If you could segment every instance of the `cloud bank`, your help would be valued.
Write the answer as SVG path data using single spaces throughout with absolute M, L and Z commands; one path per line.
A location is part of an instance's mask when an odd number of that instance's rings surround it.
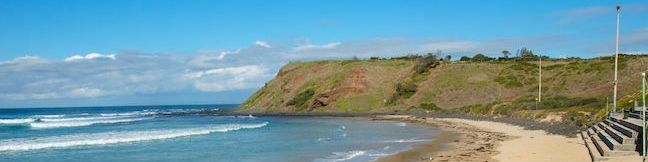
M 435 52 L 439 50 L 456 58 L 460 56 L 482 53 L 492 56 L 499 56 L 502 50 L 514 50 L 523 47 L 527 47 L 544 54 L 555 56 L 566 56 L 579 48 L 568 48 L 583 43 L 566 35 L 541 35 L 537 36 L 481 40 L 380 38 L 365 40 L 327 42 L 323 43 L 299 43 L 295 44 L 276 42 L 254 41 L 249 47 L 231 50 L 203 50 L 190 54 L 165 54 L 130 52 L 120 52 L 108 54 L 92 53 L 81 55 L 74 55 L 61 59 L 49 59 L 36 56 L 26 56 L 0 62 L 0 90 L 0 101 L 29 101 L 53 99 L 67 99 L 71 101 L 78 99 L 133 96 L 182 93 L 226 93 L 238 90 L 247 90 L 252 91 L 262 86 L 276 74 L 280 67 L 291 61 L 298 61 L 324 59 L 346 59 L 354 57 L 366 58 L 374 56 L 387 57 L 401 56 L 405 54 Z M 648 27 L 625 34 L 625 51 L 647 51 L 648 37 Z M 611 50 L 601 46 L 586 49 L 611 54 Z M 569 49 L 564 51 L 544 49 Z

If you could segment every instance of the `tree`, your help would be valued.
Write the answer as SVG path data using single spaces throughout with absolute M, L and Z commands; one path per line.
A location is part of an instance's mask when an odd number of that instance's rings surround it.
M 460 61 L 469 61 L 472 59 L 470 57 L 466 56 L 462 56 L 460 59 Z
M 447 55 L 445 58 L 445 61 L 449 61 L 447 62 L 451 61 L 452 56 L 451 55 Z
M 492 59 L 487 56 L 483 54 L 479 53 L 480 54 L 475 54 L 477 55 L 473 56 L 472 60 L 478 62 L 490 61 Z
M 504 57 L 504 58 L 508 58 L 511 53 L 507 50 L 503 50 L 502 53 Z
M 531 57 L 535 57 L 535 56 L 531 50 L 527 48 L 523 48 L 521 49 L 520 50 L 520 57 L 526 58 Z

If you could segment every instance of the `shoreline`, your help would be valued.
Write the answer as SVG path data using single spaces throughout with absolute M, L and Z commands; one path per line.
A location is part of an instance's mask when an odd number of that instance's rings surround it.
M 441 130 L 441 134 L 435 137 L 429 142 L 412 146 L 410 149 L 380 158 L 375 161 L 382 162 L 419 161 L 431 162 L 436 161 L 455 161 L 480 162 L 489 161 L 510 162 L 527 161 L 525 162 L 563 161 L 578 162 L 582 161 L 587 162 L 592 161 L 588 150 L 579 134 L 582 128 L 560 123 L 549 123 L 517 118 L 492 116 L 477 116 L 454 113 L 414 113 L 410 112 L 392 113 L 367 113 L 301 112 L 249 113 L 233 112 L 226 115 L 282 116 L 287 117 L 356 117 L 367 118 L 371 120 L 391 120 L 424 124 Z
M 375 120 L 390 120 L 414 122 L 430 126 L 440 130 L 443 133 L 436 137 L 430 142 L 413 146 L 411 149 L 387 156 L 379 158 L 376 162 L 384 162 L 423 161 L 427 162 L 444 161 L 478 162 L 491 161 L 495 161 L 492 157 L 496 153 L 495 148 L 498 143 L 509 138 L 501 133 L 485 131 L 470 125 L 440 120 L 437 118 L 425 118 L 406 115 L 386 115 L 384 116 L 376 116 Z
M 509 162 L 525 161 L 532 162 L 536 161 L 540 162 L 547 161 L 568 161 L 572 162 L 587 161 L 591 161 L 588 151 L 581 138 L 576 135 L 572 137 L 547 133 L 547 131 L 539 130 L 530 130 L 524 127 L 500 122 L 486 121 L 458 118 L 429 118 L 406 115 L 386 115 L 374 117 L 377 120 L 397 120 L 402 121 L 417 122 L 430 125 L 441 130 L 446 135 L 441 135 L 428 143 L 417 145 L 408 150 L 384 157 L 377 160 L 379 162 L 416 161 L 424 161 L 428 162 L 441 161 L 458 161 L 477 162 L 492 161 Z

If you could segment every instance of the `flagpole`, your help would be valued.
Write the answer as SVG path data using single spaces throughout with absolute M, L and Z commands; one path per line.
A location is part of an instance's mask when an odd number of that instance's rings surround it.
M 617 13 L 616 17 L 616 46 L 615 53 L 614 80 L 614 89 L 613 108 L 613 113 L 616 113 L 617 105 L 617 96 L 618 76 L 618 67 L 619 47 L 619 25 L 620 9 L 621 7 L 620 6 L 616 6 Z
M 643 130 L 642 135 L 643 146 L 642 144 L 643 157 L 644 161 L 646 160 L 646 73 L 642 73 L 642 98 L 643 102 L 642 111 L 642 119 L 643 123 L 642 130 Z

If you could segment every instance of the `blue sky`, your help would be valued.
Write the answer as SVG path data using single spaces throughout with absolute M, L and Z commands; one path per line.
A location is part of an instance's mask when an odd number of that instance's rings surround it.
M 284 63 L 296 60 L 402 55 L 408 53 L 442 51 L 455 57 L 480 53 L 498 57 L 501 50 L 512 50 L 527 47 L 539 53 L 556 57 L 576 56 L 581 57 L 593 57 L 612 53 L 614 48 L 614 4 L 622 3 L 621 51 L 628 53 L 648 53 L 648 2 L 640 0 L 608 1 L 420 1 L 243 1 L 181 1 L 123 0 L 101 1 L 70 0 L 58 1 L 4 0 L 0 4 L 0 82 L 0 107 L 31 107 L 164 104 L 239 103 L 275 74 Z

